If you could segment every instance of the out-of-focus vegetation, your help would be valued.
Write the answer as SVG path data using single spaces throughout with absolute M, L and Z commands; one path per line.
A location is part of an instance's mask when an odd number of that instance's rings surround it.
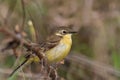
M 60 66 L 58 72 L 61 77 L 66 80 L 119 80 L 120 74 L 120 4 L 120 0 L 23 0 L 24 3 L 21 2 L 21 0 L 0 0 L 0 26 L 9 28 L 12 32 L 16 25 L 19 25 L 22 32 L 24 30 L 27 35 L 26 40 L 31 41 L 39 43 L 43 41 L 50 32 L 52 32 L 52 28 L 59 26 L 73 25 L 75 30 L 78 30 L 78 34 L 73 36 L 73 44 L 70 56 L 68 56 L 65 62 L 65 64 Z M 14 68 L 20 61 L 13 56 L 13 52 L 10 50 L 4 52 L 0 52 L 0 80 L 4 80 L 8 79 L 8 76 L 10 73 Z M 25 68 L 25 73 L 38 75 L 39 73 L 39 65 L 35 64 L 37 65 L 31 65 L 31 69 Z M 24 75 L 26 74 L 23 74 L 23 76 L 16 76 L 11 80 L 22 80 L 33 80 L 34 76 L 29 78 L 29 74 L 26 78 Z M 28 20 L 30 20 L 30 18 L 33 22 L 35 27 L 36 35 L 31 35 L 32 33 L 31 29 L 33 29 L 28 26 Z M 8 39 L 9 38 L 5 36 L 6 40 L 2 39 L 5 37 L 1 34 L 0 33 L 0 38 L 1 42 L 0 43 L 0 47 L 3 48 Z M 24 54 L 24 49 L 20 47 L 21 50 L 23 50 L 22 52 L 18 52 Z M 37 37 L 36 41 L 35 41 L 34 37 Z

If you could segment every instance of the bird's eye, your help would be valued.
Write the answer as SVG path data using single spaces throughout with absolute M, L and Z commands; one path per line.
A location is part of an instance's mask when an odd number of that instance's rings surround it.
M 62 33 L 65 34 L 68 32 L 64 30 L 63 29 Z

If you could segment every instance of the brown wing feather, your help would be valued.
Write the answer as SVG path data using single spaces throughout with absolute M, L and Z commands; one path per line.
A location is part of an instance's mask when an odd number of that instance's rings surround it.
M 42 47 L 40 48 L 44 48 L 45 50 L 45 51 L 50 49 L 56 46 L 60 41 L 62 37 L 54 35 L 55 36 L 51 36 L 46 40 L 48 41 L 46 41 L 39 45 Z

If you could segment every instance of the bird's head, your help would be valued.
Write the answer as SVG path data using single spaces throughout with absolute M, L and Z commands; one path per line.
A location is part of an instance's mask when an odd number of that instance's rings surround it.
M 62 27 L 64 26 L 60 27 L 56 30 L 55 35 L 60 36 L 71 35 L 78 32 L 74 31 L 68 27 Z

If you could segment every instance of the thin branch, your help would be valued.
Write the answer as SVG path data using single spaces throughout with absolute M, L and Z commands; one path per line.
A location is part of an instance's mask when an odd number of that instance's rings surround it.
M 26 17 L 25 6 L 24 0 L 21 0 L 22 8 L 23 15 L 23 19 L 22 23 L 21 30 L 23 30 L 25 22 Z
M 8 11 L 6 16 L 4 20 L 4 24 L 3 25 L 7 24 L 9 19 L 13 12 L 17 2 L 17 0 L 12 0 L 14 1 L 10 1 Z
M 40 61 L 44 56 L 44 55 L 40 53 L 40 48 L 36 46 L 37 47 L 33 47 L 33 45 L 32 45 L 25 40 L 26 39 L 20 38 L 17 36 L 12 32 L 6 28 L 2 28 L 4 27 L 0 28 L 0 32 L 6 33 L 10 35 L 8 36 L 10 36 L 14 39 L 21 42 L 28 50 L 33 50 L 31 51 L 35 52 L 35 54 L 39 57 Z

